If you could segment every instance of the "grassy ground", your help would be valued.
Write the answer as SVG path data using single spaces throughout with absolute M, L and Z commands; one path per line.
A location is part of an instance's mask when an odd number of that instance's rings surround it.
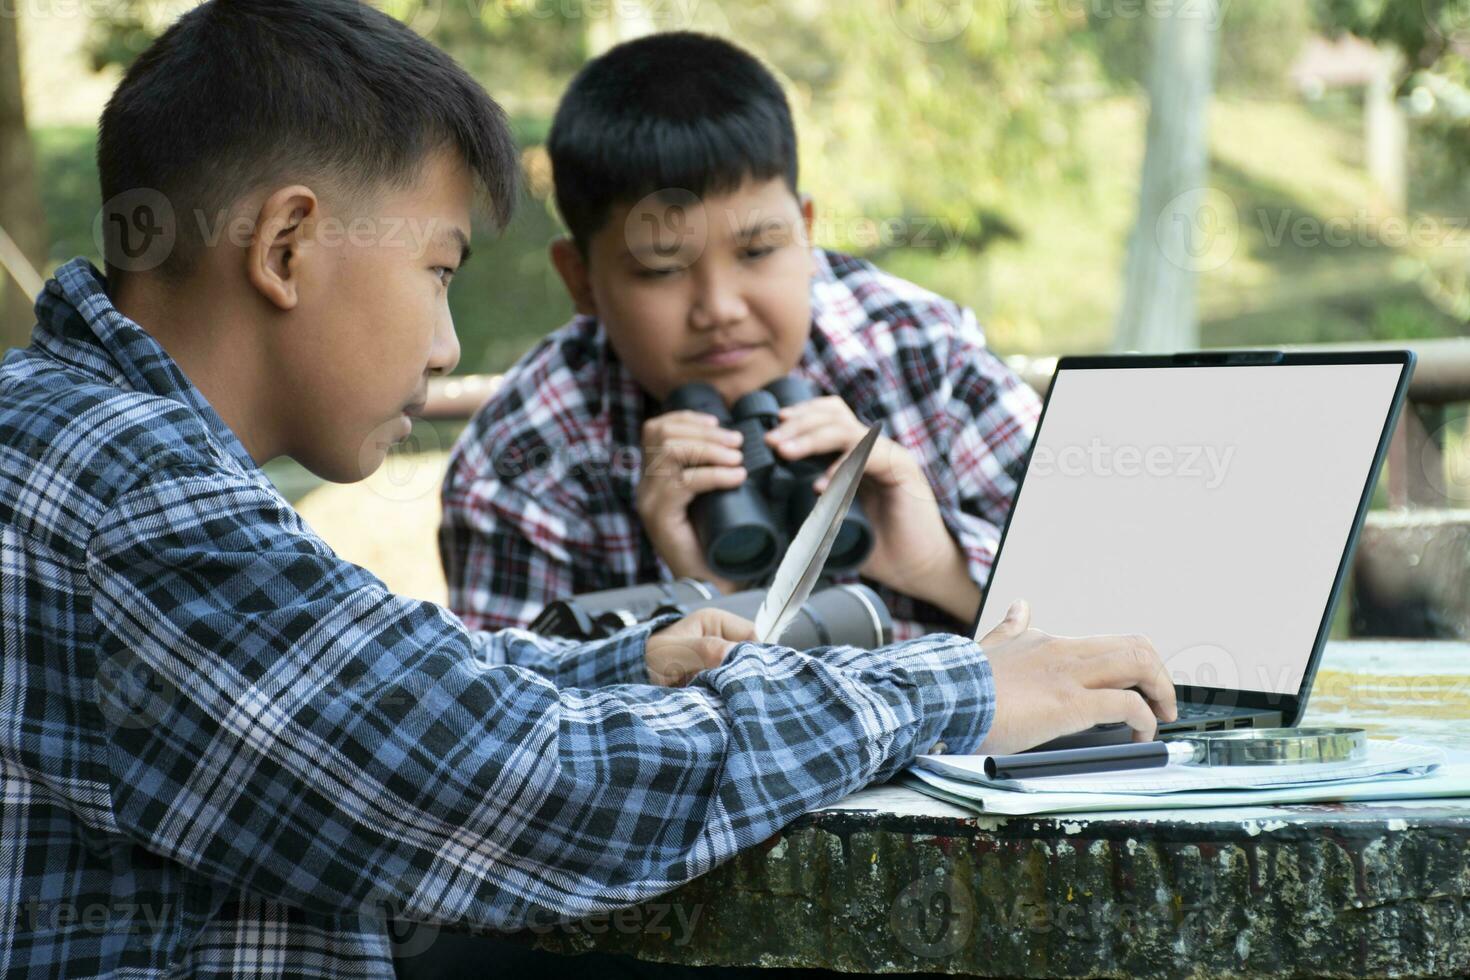
M 320 484 L 296 502 L 304 519 L 344 558 L 374 572 L 397 594 L 444 604 L 448 595 L 438 557 L 436 537 L 440 512 L 438 493 L 448 455 L 443 452 L 395 454 L 384 467 L 362 484 Z
M 1293 102 L 1220 99 L 1211 106 L 1211 188 L 1233 211 L 1235 244 L 1226 261 L 1199 274 L 1201 333 L 1204 346 L 1452 336 L 1465 333 L 1465 325 L 1435 307 L 1418 286 L 1407 250 L 1380 243 L 1379 223 L 1390 214 L 1364 170 L 1359 109 L 1351 104 L 1331 103 L 1310 107 Z M 972 301 L 983 314 L 992 345 L 1008 352 L 1044 353 L 1102 351 L 1111 341 L 1120 295 L 1127 236 L 1134 220 L 1144 121 L 1143 107 L 1134 99 L 1100 101 L 1087 115 L 1082 136 L 1094 165 L 1088 182 L 1061 186 L 1043 199 L 1016 202 L 1011 216 L 1025 235 L 1019 243 L 1004 243 L 968 268 L 959 263 L 927 269 L 918 259 L 904 258 L 890 264 L 900 272 L 957 297 L 983 289 Z M 1312 230 L 1347 225 L 1350 244 L 1336 246 Z

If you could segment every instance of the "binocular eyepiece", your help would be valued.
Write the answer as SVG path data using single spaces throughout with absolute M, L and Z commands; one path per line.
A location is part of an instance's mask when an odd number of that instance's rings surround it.
M 743 435 L 742 456 L 748 479 L 738 488 L 708 492 L 696 498 L 690 506 L 690 518 L 710 568 L 721 577 L 742 582 L 757 581 L 772 572 L 817 500 L 814 484 L 838 457 L 833 453 L 792 461 L 781 459 L 765 441 L 765 434 L 779 425 L 779 409 L 813 399 L 817 394 L 804 379 L 790 375 L 744 396 L 728 409 L 715 387 L 701 382 L 689 383 L 672 392 L 664 404 L 665 411 L 690 410 L 715 416 L 723 427 Z M 875 543 L 871 526 L 859 502 L 855 499 L 839 530 L 824 570 L 828 574 L 857 570 L 869 555 Z

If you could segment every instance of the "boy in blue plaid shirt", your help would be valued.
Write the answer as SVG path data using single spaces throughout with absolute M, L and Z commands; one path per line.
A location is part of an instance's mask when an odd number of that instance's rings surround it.
M 895 639 L 966 629 L 974 617 L 1039 414 L 1038 396 L 990 351 L 971 311 L 851 256 L 809 246 L 815 205 L 798 191 L 796 140 L 788 104 L 778 82 L 752 55 L 719 38 L 678 31 L 640 38 L 612 49 L 583 68 L 561 101 L 548 140 L 557 205 L 569 232 L 551 251 L 578 314 L 518 362 L 457 443 L 444 485 L 441 550 L 453 610 L 480 629 L 527 625 L 547 603 L 570 595 L 686 576 L 714 582 L 727 592 L 762 584 L 724 579 L 711 570 L 688 513 L 694 498 L 744 482 L 740 436 L 701 412 L 663 410 L 668 394 L 691 381 L 713 385 L 727 405 L 779 378 L 796 374 L 822 396 L 786 408 L 766 443 L 779 459 L 789 462 L 850 449 L 875 421 L 885 432 L 871 455 L 859 496 L 873 529 L 874 550 L 860 568 L 832 578 L 836 582 L 867 581 L 892 612 Z
M 259 465 L 288 454 L 329 480 L 362 479 L 407 432 L 429 377 L 453 370 L 458 353 L 445 291 L 466 254 L 477 191 L 502 221 L 513 199 L 515 153 L 498 106 L 450 59 L 397 22 L 353 0 L 212 0 L 188 12 L 132 65 L 102 116 L 99 138 L 107 275 L 77 258 L 45 284 L 31 344 L 0 363 L 0 874 L 5 883 L 0 968 L 7 976 L 393 977 L 388 919 L 502 929 L 548 924 L 633 904 L 677 886 L 774 833 L 796 816 L 891 775 L 938 741 L 957 751 L 1018 749 L 1094 721 L 1126 716 L 1142 733 L 1153 729 L 1151 708 L 1128 687 L 1141 684 L 1167 713 L 1173 696 L 1156 656 L 1138 639 L 1059 640 L 1026 628 L 1025 607 L 983 643 L 943 634 L 873 652 L 837 647 L 802 652 L 749 642 L 750 624 L 718 613 L 656 623 L 582 646 L 516 631 L 474 632 L 443 608 L 393 595 L 370 573 L 338 558 L 271 487 Z

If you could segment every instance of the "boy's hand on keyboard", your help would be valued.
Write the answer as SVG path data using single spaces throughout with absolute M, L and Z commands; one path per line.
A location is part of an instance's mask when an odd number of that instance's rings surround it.
M 739 643 L 758 639 L 754 623 L 727 611 L 715 609 L 701 609 L 650 636 L 646 644 L 646 663 L 650 682 L 659 686 L 679 687 L 685 685 L 698 672 L 719 666 L 732 648 Z
M 990 660 L 995 690 L 995 719 L 979 751 L 985 754 L 1012 754 L 1101 723 L 1126 722 L 1134 731 L 1135 742 L 1154 739 L 1158 720 L 1172 721 L 1177 718 L 1174 686 L 1149 638 L 1137 635 L 1109 635 L 1079 638 L 1057 637 L 1029 628 L 1030 605 L 1019 600 L 1011 606 L 1006 619 L 979 642 Z
M 860 495 L 874 531 L 874 550 L 860 570 L 863 575 L 904 594 L 933 603 L 963 622 L 973 619 L 981 594 L 972 580 L 964 554 L 948 530 L 925 471 L 913 453 L 895 441 L 882 436 L 876 441 L 865 468 Z M 783 459 L 794 460 L 829 453 L 847 453 L 869 431 L 840 397 L 829 396 L 782 408 L 780 425 L 767 434 L 767 441 Z M 815 485 L 818 492 L 823 492 L 840 458 Z

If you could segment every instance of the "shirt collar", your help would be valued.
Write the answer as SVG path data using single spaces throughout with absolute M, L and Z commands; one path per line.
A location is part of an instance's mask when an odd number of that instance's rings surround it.
M 589 343 L 595 354 L 595 373 L 591 381 L 596 387 L 598 400 L 596 417 L 608 420 L 610 445 L 641 445 L 641 422 L 652 411 L 656 411 L 651 398 L 641 387 L 622 363 L 608 340 L 603 324 L 594 318 L 578 316 L 589 337 Z
M 160 344 L 139 325 L 117 310 L 108 294 L 105 276 L 87 259 L 79 256 L 59 268 L 38 297 L 35 308 L 37 323 L 31 340 L 39 350 L 98 380 L 125 389 L 171 398 L 197 412 L 220 443 L 249 471 L 257 467 L 242 443 Z
M 861 298 L 832 265 L 830 253 L 822 249 L 813 249 L 814 270 L 811 287 L 812 324 L 809 338 L 796 371 L 823 392 L 841 395 L 858 418 L 865 421 L 883 417 L 880 405 L 883 373 L 877 355 L 876 345 L 883 343 L 883 332 L 872 330 L 873 318 Z

